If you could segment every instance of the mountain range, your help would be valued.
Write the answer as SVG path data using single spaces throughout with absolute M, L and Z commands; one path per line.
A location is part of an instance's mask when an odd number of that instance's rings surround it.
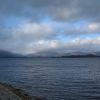
M 46 52 L 41 52 L 35 53 L 24 55 L 12 52 L 3 50 L 0 50 L 0 58 L 25 58 L 23 57 L 28 58 L 42 57 L 47 57 L 56 58 L 54 57 L 59 58 L 70 58 L 83 57 L 100 57 L 100 52 L 72 52 L 62 53 L 52 52 L 48 52 L 44 51 Z
M 3 50 L 0 50 L 0 58 L 15 58 L 24 57 L 24 56 L 20 54 L 7 51 Z

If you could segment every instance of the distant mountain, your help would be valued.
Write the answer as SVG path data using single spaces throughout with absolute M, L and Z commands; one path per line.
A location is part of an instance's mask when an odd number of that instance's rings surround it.
M 44 52 L 33 53 L 26 56 L 31 57 L 59 57 L 59 53 L 55 52 L 44 51 Z
M 60 56 L 63 58 L 74 58 L 83 57 L 81 58 L 86 57 L 100 57 L 100 52 L 73 52 Z
M 0 50 L 0 58 L 24 58 L 22 57 L 27 58 L 33 58 L 40 57 L 38 58 L 43 57 L 56 58 L 78 58 L 82 57 L 80 58 L 87 57 L 100 57 L 100 52 L 69 52 L 65 53 L 59 52 L 61 53 L 57 52 L 44 51 L 42 52 L 34 53 L 26 55 L 22 55 L 17 53 L 10 52 L 8 51 Z
M 20 54 L 14 53 L 8 51 L 0 50 L 0 58 L 13 58 L 20 57 L 24 57 L 24 56 Z
M 57 57 L 62 58 L 70 58 L 83 57 L 100 57 L 100 52 L 72 52 L 62 53 L 52 52 L 48 51 L 50 52 L 46 51 L 44 52 L 40 52 L 32 54 L 29 54 L 28 57 L 55 57 L 59 58 Z

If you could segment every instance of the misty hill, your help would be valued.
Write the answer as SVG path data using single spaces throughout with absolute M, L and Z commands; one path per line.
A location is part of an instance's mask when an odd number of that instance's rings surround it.
M 0 58 L 12 58 L 16 57 L 14 58 L 20 57 L 24 57 L 24 56 L 20 54 L 14 53 L 8 51 L 0 50 Z
M 63 58 L 71 58 L 84 57 L 100 57 L 100 52 L 70 52 L 72 53 L 63 54 L 65 55 L 61 56 Z
M 59 53 L 47 51 L 40 51 L 42 52 L 32 53 L 34 54 L 29 54 L 28 57 L 59 57 Z
M 64 56 L 60 56 L 63 58 L 83 58 L 86 57 L 84 58 L 91 57 L 100 57 L 100 56 L 91 54 L 87 54 L 89 55 L 76 55 Z
M 24 58 L 22 57 L 27 58 L 31 58 L 40 57 L 38 58 L 43 57 L 45 57 L 56 58 L 54 57 L 59 58 L 72 58 L 85 57 L 100 57 L 100 52 L 69 52 L 65 53 L 59 52 L 61 53 L 55 52 L 46 51 L 42 52 L 34 53 L 26 55 L 25 56 L 20 54 L 7 51 L 1 50 L 0 51 L 0 58 Z
M 50 52 L 46 51 L 44 52 L 40 52 L 33 54 L 29 54 L 28 57 L 54 57 L 65 58 L 69 58 L 82 57 L 100 57 L 100 52 L 72 52 L 64 53 L 52 52 L 48 51 Z

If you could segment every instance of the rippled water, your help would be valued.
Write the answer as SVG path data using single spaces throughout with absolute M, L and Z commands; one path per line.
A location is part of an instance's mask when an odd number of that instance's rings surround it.
M 25 58 L 13 58 L 15 59 L 9 58 L 0 59 L 0 81 L 8 82 L 20 88 L 25 90 L 30 94 L 34 96 L 41 96 L 45 97 L 49 100 L 100 100 L 100 58 L 35 58 L 31 59 Z

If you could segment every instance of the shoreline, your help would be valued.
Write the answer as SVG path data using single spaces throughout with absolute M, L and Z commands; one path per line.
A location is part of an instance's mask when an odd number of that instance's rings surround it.
M 0 89 L 2 92 L 6 90 L 7 90 L 6 93 L 11 92 L 12 95 L 13 93 L 16 97 L 21 98 L 18 100 L 48 100 L 44 97 L 38 96 L 31 96 L 26 93 L 26 92 L 21 89 L 17 88 L 17 87 L 6 83 L 0 82 Z M 7 99 L 2 99 L 5 100 Z M 2 87 L 2 91 L 1 89 Z M 2 100 L 1 98 L 0 100 Z M 13 100 L 12 98 L 11 100 Z M 9 96 L 9 95 L 8 94 L 8 96 Z
M 7 91 L 5 92 L 9 91 L 7 92 L 13 92 L 11 93 L 17 95 L 15 96 L 21 98 L 21 100 L 32 100 L 33 99 L 32 96 L 31 96 L 26 93 L 24 93 L 26 92 L 22 90 L 17 88 L 16 87 L 9 84 L 0 82 L 0 86 L 4 91 L 4 93 L 6 89 Z M 2 92 L 3 92 L 3 91 L 2 90 Z

